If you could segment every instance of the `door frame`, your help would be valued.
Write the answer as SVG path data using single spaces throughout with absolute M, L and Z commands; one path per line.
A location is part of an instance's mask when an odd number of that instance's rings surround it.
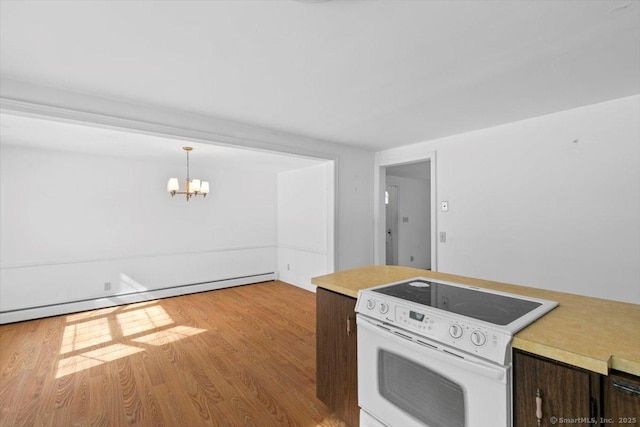
M 432 152 L 401 156 L 393 156 L 388 152 L 376 152 L 374 174 L 374 264 L 379 265 L 386 265 L 386 213 L 384 201 L 384 193 L 386 186 L 386 167 L 395 166 L 428 161 L 430 164 L 430 210 L 431 234 L 430 238 L 431 252 L 431 271 L 437 271 L 437 208 L 436 203 L 437 199 L 436 194 L 436 151 Z

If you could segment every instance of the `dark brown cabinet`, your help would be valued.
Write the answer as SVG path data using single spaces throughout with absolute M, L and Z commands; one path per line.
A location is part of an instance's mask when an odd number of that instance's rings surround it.
M 577 426 L 599 425 L 600 415 L 600 375 L 516 350 L 513 351 L 513 399 L 514 425 L 520 427 L 550 427 L 558 425 Z
M 317 288 L 316 359 L 317 385 L 317 397 L 322 401 L 339 417 L 353 427 L 357 427 L 359 423 L 359 411 L 357 397 L 357 334 L 355 316 L 355 307 L 356 299 L 321 288 Z
M 604 389 L 604 417 L 607 425 L 618 426 L 640 426 L 640 378 L 621 372 L 613 371 L 604 380 L 605 384 Z

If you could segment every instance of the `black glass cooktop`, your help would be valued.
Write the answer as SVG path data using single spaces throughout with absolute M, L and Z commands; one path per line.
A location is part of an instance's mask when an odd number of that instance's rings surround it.
M 480 320 L 499 325 L 507 325 L 543 304 L 518 298 L 495 294 L 482 291 L 435 282 L 422 280 L 414 280 L 409 282 L 380 288 L 373 291 L 428 306 Z

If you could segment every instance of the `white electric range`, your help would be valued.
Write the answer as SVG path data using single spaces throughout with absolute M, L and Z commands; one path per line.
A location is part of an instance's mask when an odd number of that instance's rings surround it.
M 557 306 L 555 302 L 485 289 L 459 283 L 417 277 L 413 279 L 383 285 L 360 291 L 356 306 L 358 329 L 358 368 L 359 402 L 361 409 L 361 425 L 390 426 L 466 427 L 511 427 L 511 340 L 515 333 Z

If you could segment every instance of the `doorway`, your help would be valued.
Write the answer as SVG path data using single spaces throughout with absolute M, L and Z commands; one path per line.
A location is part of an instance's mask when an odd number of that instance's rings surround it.
M 383 190 L 380 195 L 379 221 L 378 230 L 383 231 L 384 241 L 379 238 L 377 248 L 381 249 L 376 258 L 380 264 L 406 266 L 430 270 L 435 270 L 435 243 L 432 238 L 435 234 L 435 173 L 434 168 L 435 152 L 434 155 L 417 161 L 396 164 L 380 165 L 380 186 Z

